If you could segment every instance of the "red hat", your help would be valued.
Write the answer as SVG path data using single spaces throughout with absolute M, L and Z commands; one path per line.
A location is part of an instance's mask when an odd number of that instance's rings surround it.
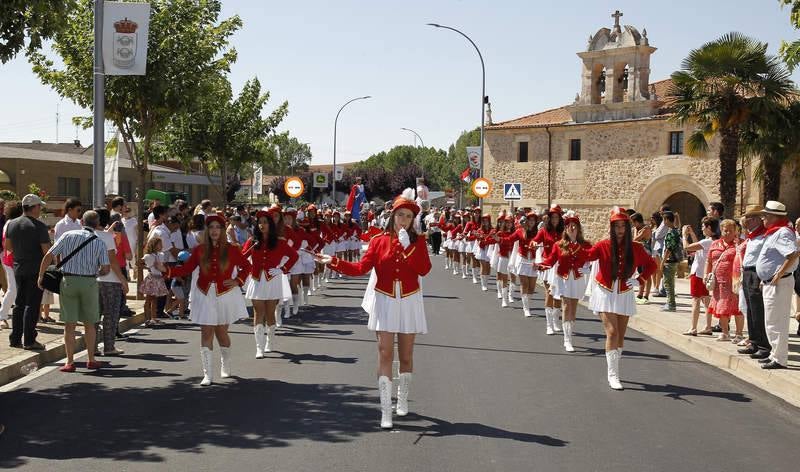
M 626 209 L 621 207 L 615 206 L 610 213 L 610 222 L 612 223 L 616 221 L 629 221 L 630 219 L 629 215 L 627 214 Z
M 535 218 L 538 220 L 539 218 L 539 214 L 538 216 L 537 212 L 532 210 L 533 211 L 529 211 L 525 216 L 530 219 L 531 218 Z
M 547 213 L 549 214 L 554 213 L 558 213 L 560 217 L 563 213 L 563 212 L 560 206 L 556 204 L 552 204 Z
M 324 212 L 324 216 L 327 217 L 332 216 L 332 211 L 330 209 L 326 209 Z
M 307 212 L 316 211 L 318 210 L 314 204 L 309 204 L 306 209 Z
M 332 215 L 335 216 L 341 216 L 340 212 L 337 210 L 335 211 L 333 211 Z
M 256 220 L 261 219 L 259 218 L 265 217 L 269 218 L 270 216 L 270 212 L 262 209 L 263 210 L 258 210 L 256 213 Z
M 206 216 L 205 223 L 206 227 L 208 227 L 212 222 L 216 222 L 220 224 L 220 226 L 224 228 L 226 226 L 226 222 L 224 217 L 218 214 L 213 214 Z
M 281 211 L 281 207 L 278 205 L 272 205 L 267 211 L 268 215 L 272 216 L 275 215 L 279 215 L 280 217 Z
M 399 196 L 394 199 L 392 209 L 393 212 L 398 209 L 403 208 L 410 210 L 415 217 L 420 211 L 419 206 L 415 203 L 414 198 L 414 191 L 410 188 L 406 188 Z
M 491 215 L 487 213 L 485 214 L 483 214 L 481 219 L 483 220 L 487 220 L 491 221 Z
M 580 220 L 578 215 L 575 211 L 570 210 L 568 211 L 567 211 L 563 218 L 564 218 L 564 224 L 567 225 L 571 223 L 576 223 L 580 224 Z

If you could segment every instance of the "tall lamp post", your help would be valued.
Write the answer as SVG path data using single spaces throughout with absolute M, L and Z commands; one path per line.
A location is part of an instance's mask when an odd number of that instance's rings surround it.
M 359 100 L 368 99 L 372 96 L 363 96 L 352 99 L 348 101 L 341 107 L 337 113 L 334 126 L 334 136 L 333 159 L 333 167 L 332 176 L 333 180 L 332 187 L 332 196 L 334 204 L 334 208 L 337 204 L 336 195 L 336 154 L 337 132 L 338 119 L 340 114 L 345 107 L 349 104 L 355 101 Z
M 414 134 L 416 139 L 420 139 L 419 140 L 423 148 L 425 148 L 424 142 L 420 135 L 415 131 L 411 129 L 403 127 L 399 128 L 402 130 L 408 131 Z M 424 164 L 424 162 L 421 166 L 422 179 L 423 178 L 425 177 Z
M 479 171 L 480 177 L 483 177 L 484 167 L 484 138 L 485 116 L 485 105 L 486 101 L 485 86 L 485 64 L 481 53 L 474 41 L 461 31 L 452 27 L 442 25 L 433 23 L 428 23 L 429 26 L 451 30 L 459 34 L 468 40 L 475 49 L 478 54 L 481 63 L 482 71 L 482 82 L 481 105 L 481 116 L 480 139 L 480 148 L 481 150 L 479 164 Z M 481 205 L 482 208 L 482 199 L 480 199 Z

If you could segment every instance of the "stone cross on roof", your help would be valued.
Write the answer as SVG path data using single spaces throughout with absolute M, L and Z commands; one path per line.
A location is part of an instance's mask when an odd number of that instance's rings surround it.
M 619 20 L 620 17 L 625 16 L 618 10 L 616 10 L 614 14 L 610 15 L 615 19 L 615 23 L 614 27 L 615 31 L 621 31 Z

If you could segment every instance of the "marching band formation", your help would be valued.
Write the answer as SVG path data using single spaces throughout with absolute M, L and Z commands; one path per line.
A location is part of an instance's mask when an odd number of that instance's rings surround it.
M 256 359 L 275 349 L 275 334 L 283 319 L 297 315 L 310 296 L 333 278 L 371 274 L 361 307 L 369 314 L 368 329 L 376 333 L 378 352 L 378 387 L 380 394 L 382 428 L 392 428 L 392 368 L 396 336 L 400 361 L 396 415 L 406 416 L 413 369 L 413 349 L 416 335 L 428 333 L 421 279 L 432 269 L 426 237 L 421 228 L 421 209 L 410 188 L 392 202 L 389 218 L 371 219 L 365 232 L 347 213 L 331 209 L 320 212 L 311 204 L 302 212 L 277 205 L 258 211 L 252 237 L 241 247 L 225 240 L 225 219 L 215 213 L 206 217 L 206 232 L 183 264 L 167 268 L 167 278 L 193 276 L 190 294 L 191 320 L 201 326 L 202 386 L 213 384 L 213 353 L 215 337 L 221 354 L 221 378 L 231 377 L 229 324 L 246 317 L 246 301 L 252 302 Z M 590 309 L 601 317 L 606 334 L 607 381 L 611 389 L 621 390 L 619 367 L 628 317 L 635 313 L 635 287 L 655 271 L 655 260 L 633 239 L 630 218 L 624 208 L 614 208 L 609 216 L 609 237 L 594 244 L 584 239 L 580 215 L 553 205 L 542 215 L 532 211 L 514 216 L 501 211 L 493 225 L 491 215 L 481 213 L 480 207 L 444 212 L 438 221 L 429 220 L 428 225 L 445 236 L 441 251 L 445 269 L 489 292 L 488 279 L 493 270 L 496 275 L 499 306 L 507 309 L 520 300 L 523 317 L 532 317 L 531 300 L 540 280 L 545 298 L 546 335 L 562 333 L 564 349 L 572 353 L 578 301 L 588 295 Z M 362 243 L 369 243 L 362 257 Z

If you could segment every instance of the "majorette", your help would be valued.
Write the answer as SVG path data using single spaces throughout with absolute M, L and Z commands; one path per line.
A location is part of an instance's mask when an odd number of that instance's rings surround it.
M 359 262 L 349 262 L 319 254 L 318 260 L 329 265 L 334 270 L 354 277 L 373 271 L 361 306 L 369 315 L 368 328 L 377 332 L 379 355 L 380 359 L 378 383 L 381 402 L 381 428 L 392 428 L 391 382 L 394 338 L 397 334 L 400 359 L 400 368 L 397 405 L 397 414 L 402 417 L 408 413 L 408 398 L 412 374 L 411 363 L 415 335 L 428 332 L 419 278 L 430 272 L 431 264 L 425 239 L 414 231 L 413 222 L 420 209 L 414 201 L 413 189 L 406 189 L 394 202 L 385 233 L 372 239 L 366 252 Z
M 529 305 L 529 297 L 533 294 L 533 290 L 538 276 L 538 270 L 535 264 L 535 256 L 537 245 L 534 239 L 537 233 L 536 226 L 538 218 L 535 212 L 529 212 L 526 216 L 524 224 L 511 235 L 503 240 L 507 245 L 517 244 L 517 253 L 515 256 L 515 272 L 519 277 L 521 282 L 521 286 L 520 290 L 524 316 L 528 318 L 532 316 Z

